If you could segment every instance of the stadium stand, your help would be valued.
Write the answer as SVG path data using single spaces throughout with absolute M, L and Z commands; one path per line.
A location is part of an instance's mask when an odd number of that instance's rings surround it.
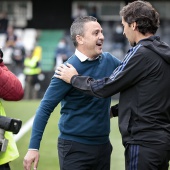
M 32 28 L 26 28 L 23 33 L 22 37 L 22 41 L 25 48 L 27 52 L 28 50 L 28 52 L 33 50 L 36 44 L 38 34 L 36 29 Z
M 37 41 L 37 45 L 40 46 L 41 46 L 42 50 L 41 67 L 42 71 L 46 72 L 47 71 L 51 71 L 55 68 L 53 68 L 54 64 L 54 51 L 56 47 L 56 45 L 63 36 L 64 34 L 64 30 L 41 30 L 40 33 L 39 37 Z

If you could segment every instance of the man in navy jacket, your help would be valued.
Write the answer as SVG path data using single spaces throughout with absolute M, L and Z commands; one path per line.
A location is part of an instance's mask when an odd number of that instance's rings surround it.
M 119 127 L 125 149 L 125 160 L 126 170 L 168 170 L 170 157 L 170 89 L 169 91 L 170 81 L 169 77 L 170 73 L 170 48 L 166 43 L 162 42 L 158 36 L 154 36 L 159 26 L 159 13 L 154 9 L 150 3 L 142 1 L 134 1 L 126 6 L 119 12 L 122 17 L 122 24 L 124 28 L 124 34 L 128 40 L 132 47 L 127 53 L 121 65 L 115 69 L 113 73 L 108 77 L 96 80 L 92 77 L 85 76 L 75 70 L 71 64 L 66 65 L 69 67 L 64 66 L 58 67 L 57 78 L 60 78 L 71 84 L 77 89 L 91 95 L 98 97 L 106 98 L 120 92 L 120 97 L 118 111 Z M 115 111 L 115 107 L 112 107 L 113 115 Z

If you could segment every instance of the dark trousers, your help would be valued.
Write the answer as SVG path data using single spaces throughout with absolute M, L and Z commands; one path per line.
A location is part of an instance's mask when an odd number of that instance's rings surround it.
M 170 158 L 170 149 L 168 152 L 167 150 L 151 148 L 138 145 L 129 145 L 125 150 L 125 162 L 126 170 L 168 170 Z
M 10 170 L 10 168 L 9 163 L 5 163 L 7 164 L 0 165 L 0 170 Z
M 106 143 L 107 144 L 95 145 L 88 145 L 71 141 L 60 139 L 58 139 L 58 153 L 60 166 L 60 170 L 110 170 L 110 162 L 112 150 L 112 146 L 110 142 Z

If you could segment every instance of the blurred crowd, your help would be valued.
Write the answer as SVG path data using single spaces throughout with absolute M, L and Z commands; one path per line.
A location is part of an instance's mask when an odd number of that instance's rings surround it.
M 24 29 L 16 28 L 11 24 L 9 23 L 8 18 L 6 12 L 0 12 L 0 47 L 4 53 L 4 62 L 13 73 L 18 77 L 22 84 L 25 90 L 25 94 L 24 99 L 34 99 L 38 98 L 38 91 L 40 90 L 39 77 L 42 71 L 41 68 L 41 61 L 42 51 L 41 47 L 37 45 L 37 39 L 39 38 L 39 34 L 37 30 L 32 28 L 26 28 Z M 103 51 L 108 51 L 121 60 L 123 60 L 126 52 L 129 48 L 129 44 L 123 34 L 123 29 L 120 21 L 99 21 L 103 29 L 103 33 L 105 37 L 105 40 L 103 46 Z M 54 60 L 53 61 L 54 71 L 57 66 L 61 64 L 69 58 L 74 52 L 74 47 L 70 38 L 69 30 L 67 30 L 64 35 L 56 45 L 53 55 Z M 170 37 L 169 39 L 170 32 L 169 28 L 169 24 L 166 20 L 161 22 L 163 26 L 161 28 L 158 32 L 164 41 L 170 44 Z M 92 15 L 97 17 L 96 9 L 91 7 L 90 14 L 86 10 L 83 6 L 78 6 L 77 10 L 73 14 L 72 18 L 74 19 L 78 16 L 83 15 Z
M 0 15 L 0 47 L 2 50 L 4 54 L 4 64 L 18 77 L 22 84 L 24 88 L 25 92 L 24 98 L 27 99 L 37 99 L 38 87 L 37 89 L 38 80 L 38 76 L 41 72 L 40 64 L 41 56 L 41 48 L 38 46 L 36 44 L 38 34 L 36 29 L 20 29 L 16 28 L 11 24 L 10 24 L 8 20 L 7 15 L 4 11 Z

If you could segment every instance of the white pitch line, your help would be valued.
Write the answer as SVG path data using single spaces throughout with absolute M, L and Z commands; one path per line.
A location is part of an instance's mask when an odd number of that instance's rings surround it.
M 33 120 L 34 120 L 34 116 L 26 122 L 21 128 L 18 134 L 14 135 L 14 138 L 16 142 L 28 131 L 29 131 L 32 126 Z

